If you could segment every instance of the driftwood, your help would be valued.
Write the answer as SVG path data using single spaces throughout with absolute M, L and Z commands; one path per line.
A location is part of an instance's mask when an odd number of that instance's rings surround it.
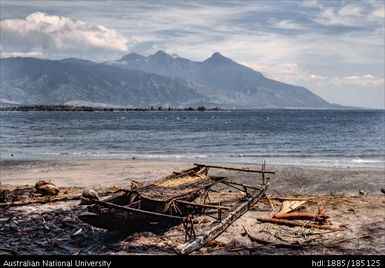
M 191 242 L 187 242 L 178 246 L 176 250 L 180 254 L 188 254 L 203 247 L 209 240 L 213 240 L 217 237 L 224 231 L 235 221 L 251 208 L 254 204 L 258 202 L 261 197 L 264 196 L 266 191 L 268 187 L 267 183 L 261 191 L 254 191 L 246 202 L 242 202 L 226 215 L 226 217 L 222 219 L 222 221 L 218 223 L 214 222 L 194 240 Z
M 280 214 L 286 214 L 299 208 L 304 205 L 307 201 L 301 200 L 293 200 L 289 201 L 287 200 L 283 202 L 280 211 L 275 215 Z
M 260 170 L 255 170 L 240 168 L 234 168 L 221 166 L 211 165 L 207 165 L 194 163 L 195 166 L 204 167 L 213 168 L 229 170 L 236 171 L 248 172 L 255 173 L 275 174 L 275 172 Z
M 80 200 L 81 199 L 81 195 L 76 195 L 78 196 L 64 196 L 60 197 L 56 196 L 55 197 L 45 196 L 39 197 L 36 199 L 22 201 L 18 201 L 10 202 L 0 203 L 0 207 L 4 207 L 21 206 L 35 204 L 41 204 L 57 202 L 66 201 Z M 103 196 L 110 194 L 115 192 L 102 192 L 104 193 L 98 195 Z
M 42 204 L 54 202 L 67 201 L 76 200 L 80 200 L 80 196 L 73 196 L 69 197 L 56 197 L 52 198 L 48 197 L 44 197 L 42 200 L 41 198 L 37 199 L 24 201 L 20 201 L 10 202 L 0 203 L 0 207 L 22 206 L 26 205 L 35 204 Z
M 272 196 L 270 196 L 270 199 L 281 201 L 307 201 L 316 199 L 319 197 L 308 197 L 304 198 L 288 197 Z
M 344 228 L 326 225 L 320 225 L 308 223 L 301 222 L 283 219 L 267 218 L 257 218 L 257 220 L 262 222 L 266 222 L 284 225 L 291 226 L 296 226 L 308 228 L 313 228 L 327 230 L 339 231 L 343 231 L 346 229 Z
M 314 213 L 303 212 L 299 212 L 283 213 L 279 212 L 274 215 L 273 218 L 280 219 L 289 219 L 308 220 L 314 220 L 320 222 L 325 222 L 328 217 L 325 213 L 325 209 L 323 206 L 319 206 L 318 209 L 318 214 Z

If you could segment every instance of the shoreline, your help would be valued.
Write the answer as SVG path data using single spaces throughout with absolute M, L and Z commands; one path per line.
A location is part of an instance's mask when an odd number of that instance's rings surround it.
M 4 185 L 32 185 L 39 179 L 51 180 L 59 186 L 74 187 L 91 187 L 98 186 L 103 187 L 128 185 L 134 180 L 146 184 L 167 176 L 174 171 L 182 170 L 193 166 L 194 162 L 202 163 L 204 161 L 195 161 L 139 160 L 133 160 L 0 160 L 0 182 Z M 310 194 L 331 193 L 341 193 L 356 194 L 360 191 L 367 193 L 381 194 L 380 189 L 385 187 L 383 179 L 385 175 L 385 169 L 366 167 L 318 167 L 294 165 L 273 165 L 266 164 L 267 170 L 276 172 L 271 178 L 272 191 L 287 193 L 293 193 L 297 191 Z M 239 164 L 208 162 L 211 164 L 235 167 L 243 167 L 257 169 L 261 169 L 261 164 Z M 252 175 L 230 172 L 229 174 L 247 182 L 252 182 L 256 179 Z M 211 171 L 217 175 L 227 175 L 224 171 L 214 169 Z

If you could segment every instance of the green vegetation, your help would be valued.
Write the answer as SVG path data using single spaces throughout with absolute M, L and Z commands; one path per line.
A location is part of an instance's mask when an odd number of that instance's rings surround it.
M 221 109 L 217 107 L 213 108 L 207 108 L 203 106 L 200 106 L 195 109 L 193 107 L 183 108 L 171 108 L 173 107 L 163 108 L 160 106 L 156 109 L 152 106 L 149 108 L 119 108 L 97 107 L 82 106 L 62 105 L 33 105 L 31 106 L 14 106 L 4 107 L 0 108 L 0 111 L 44 111 L 49 112 L 54 111 L 77 112 L 119 112 L 142 111 L 200 111 L 217 111 Z

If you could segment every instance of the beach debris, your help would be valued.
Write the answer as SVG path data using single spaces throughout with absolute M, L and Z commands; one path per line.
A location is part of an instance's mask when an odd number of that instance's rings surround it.
M 257 218 L 258 221 L 272 223 L 290 226 L 295 226 L 307 228 L 311 228 L 327 230 L 338 231 L 345 231 L 346 229 L 347 228 L 333 226 L 329 225 L 320 225 L 307 222 L 303 222 L 291 220 L 282 219 L 270 218 Z
M 384 195 L 385 193 L 385 189 L 383 188 L 382 187 L 381 191 Z
M 43 217 L 42 220 L 43 226 L 46 230 L 50 230 L 50 229 L 45 219 Z
M 298 212 L 285 213 L 279 212 L 274 215 L 273 214 L 273 218 L 280 219 L 286 219 L 309 220 L 313 220 L 321 223 L 325 223 L 328 217 L 328 216 L 325 215 L 325 210 L 324 206 L 320 205 L 318 208 L 318 213 Z
M 79 203 L 82 205 L 90 205 L 94 203 L 95 203 L 95 201 L 99 200 L 99 196 L 96 191 L 92 190 L 84 190 L 80 198 L 81 202 Z
M 365 193 L 364 191 L 360 189 L 359 192 L 360 195 L 366 195 L 366 191 Z
M 242 225 L 243 228 L 245 233 L 250 240 L 250 241 L 259 243 L 259 244 L 277 247 L 294 248 L 302 247 L 297 243 L 278 243 L 271 241 L 259 238 L 255 237 L 257 236 L 252 235 L 250 231 L 246 226 Z
M 143 185 L 139 182 L 134 180 L 131 180 L 131 184 L 130 189 L 133 190 L 137 189 Z
M 318 213 L 300 212 L 292 212 L 303 206 L 307 201 L 305 200 L 284 200 L 281 205 L 281 209 L 270 218 L 257 218 L 258 221 L 278 224 L 290 226 L 297 226 L 307 228 L 312 228 L 329 230 L 336 231 L 342 231 L 346 228 L 332 226 L 328 225 L 324 225 L 329 217 L 326 215 L 326 211 L 323 205 L 318 205 Z M 294 221 L 297 220 L 306 220 L 309 222 L 299 221 Z M 314 224 L 308 221 L 318 222 Z
M 280 211 L 275 214 L 275 215 L 284 214 L 291 212 L 298 209 L 304 205 L 307 201 L 305 200 L 285 200 L 284 202 L 283 200 Z
M 213 239 L 211 240 L 210 240 L 207 242 L 207 246 L 210 247 L 214 248 L 225 247 L 226 245 L 226 244 L 217 240 Z
M 5 189 L 1 189 L 0 187 L 0 203 L 1 203 L 5 202 L 7 198 L 7 194 L 9 191 Z
M 82 233 L 83 229 L 84 228 L 81 228 L 79 229 L 74 233 L 70 236 L 73 237 L 74 237 Z
M 57 195 L 59 192 L 59 190 L 53 183 L 45 181 L 46 180 L 40 179 L 41 180 L 37 181 L 35 185 L 36 191 L 44 196 L 49 195 Z
M 355 214 L 356 213 L 355 209 L 351 207 L 351 208 L 348 209 L 347 211 L 348 211 Z

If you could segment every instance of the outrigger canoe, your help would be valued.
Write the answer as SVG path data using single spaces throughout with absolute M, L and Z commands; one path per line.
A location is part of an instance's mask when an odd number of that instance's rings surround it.
M 265 170 L 264 164 L 261 170 L 254 170 L 197 164 L 192 168 L 177 172 L 152 184 L 127 190 L 121 190 L 102 200 L 97 199 L 89 200 L 93 204 L 88 206 L 85 212 L 79 215 L 80 220 L 99 228 L 131 230 L 132 231 L 151 229 L 161 229 L 180 224 L 184 225 L 186 243 L 180 245 L 177 250 L 184 255 L 206 244 L 208 240 L 213 239 L 221 233 L 260 199 L 265 193 L 269 185 L 268 178 L 264 178 L 266 174 L 275 174 Z M 231 180 L 226 177 L 212 176 L 208 174 L 209 168 L 217 168 L 236 171 L 260 173 L 262 176 L 261 185 L 253 186 Z M 243 193 L 242 198 L 238 198 L 231 206 L 224 206 L 208 202 L 208 193 L 219 185 L 234 188 Z M 212 215 L 213 211 L 217 214 L 214 221 L 200 234 L 196 235 L 192 219 L 194 215 Z

